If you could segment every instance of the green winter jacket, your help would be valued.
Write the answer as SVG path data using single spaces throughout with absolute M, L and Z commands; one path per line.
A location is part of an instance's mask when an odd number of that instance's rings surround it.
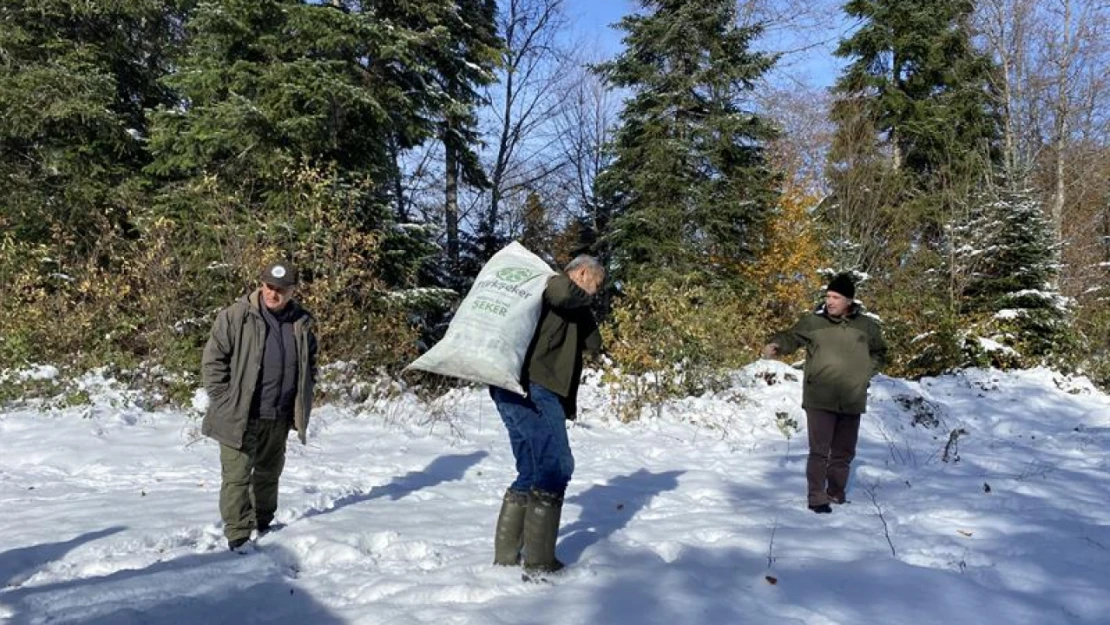
M 202 381 L 209 397 L 209 405 L 202 424 L 202 433 L 233 449 L 241 448 L 250 413 L 251 403 L 259 377 L 266 335 L 266 324 L 260 312 L 260 291 L 256 290 L 219 312 L 203 352 L 202 365 Z M 313 330 L 314 321 L 310 314 L 293 301 L 288 304 L 295 307 L 294 333 L 298 358 L 298 376 L 294 412 L 294 426 L 302 443 L 306 443 L 306 433 L 312 406 L 317 345 Z
M 522 381 L 526 389 L 529 382 L 539 384 L 563 398 L 563 405 L 568 418 L 575 419 L 577 390 L 580 382 L 584 352 L 599 353 L 601 349 L 601 335 L 590 308 L 592 297 L 571 281 L 569 277 L 561 273 L 550 278 L 543 296 L 543 307 L 537 329 L 527 355 Z
M 873 317 L 862 314 L 857 304 L 844 318 L 829 317 L 823 308 L 802 318 L 788 331 L 777 334 L 770 342 L 778 345 L 780 354 L 787 355 L 803 347 L 807 351 L 804 370 L 803 408 L 853 414 L 866 413 L 867 390 L 871 379 L 886 363 L 887 348 L 878 322 Z

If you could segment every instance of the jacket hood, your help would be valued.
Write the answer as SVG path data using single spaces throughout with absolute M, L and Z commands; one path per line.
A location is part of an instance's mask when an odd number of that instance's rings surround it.
M 255 290 L 240 297 L 237 302 L 245 305 L 249 313 L 261 317 L 260 309 L 261 289 L 255 289 Z M 300 321 L 303 317 L 307 321 L 312 321 L 312 317 L 299 303 L 296 299 L 291 299 L 288 305 L 291 309 L 291 314 L 290 319 L 293 321 Z

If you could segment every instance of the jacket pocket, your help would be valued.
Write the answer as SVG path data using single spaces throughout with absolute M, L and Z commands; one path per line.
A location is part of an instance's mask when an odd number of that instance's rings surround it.
M 209 401 L 207 412 L 213 416 L 222 417 L 228 413 L 226 407 L 232 395 L 230 384 L 224 384 L 210 389 L 206 389 Z

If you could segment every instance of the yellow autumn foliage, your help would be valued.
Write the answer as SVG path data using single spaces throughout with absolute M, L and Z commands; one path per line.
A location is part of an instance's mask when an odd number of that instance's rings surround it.
M 609 320 L 603 329 L 611 362 L 605 371 L 617 416 L 623 421 L 636 420 L 646 412 L 659 411 L 668 399 L 700 394 L 726 388 L 729 372 L 754 360 L 770 334 L 794 322 L 800 313 L 811 307 L 822 280 L 818 274 L 822 250 L 814 221 L 809 212 L 816 202 L 814 197 L 789 192 L 783 195 L 781 205 L 766 225 L 765 252 L 753 263 L 735 266 L 735 286 L 709 285 L 695 276 L 662 275 L 645 283 L 626 284 L 622 296 L 616 300 Z
M 765 249 L 756 262 L 740 267 L 742 274 L 753 286 L 758 295 L 761 324 L 770 329 L 779 329 L 794 322 L 801 313 L 812 308 L 823 281 L 818 272 L 822 265 L 824 250 L 815 218 L 811 212 L 820 199 L 797 188 L 788 188 L 781 194 L 778 208 L 767 224 Z

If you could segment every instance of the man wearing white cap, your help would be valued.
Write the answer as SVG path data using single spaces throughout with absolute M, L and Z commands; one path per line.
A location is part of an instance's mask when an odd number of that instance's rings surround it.
M 313 331 L 313 317 L 293 299 L 297 283 L 297 270 L 289 263 L 275 263 L 262 270 L 260 287 L 218 313 L 202 356 L 202 379 L 210 400 L 201 432 L 219 442 L 222 473 L 220 508 L 229 549 L 236 550 L 248 542 L 254 529 L 261 535 L 270 532 L 277 507 L 278 483 L 284 464 L 289 429 L 295 429 L 304 444 L 312 405 L 317 344 Z

